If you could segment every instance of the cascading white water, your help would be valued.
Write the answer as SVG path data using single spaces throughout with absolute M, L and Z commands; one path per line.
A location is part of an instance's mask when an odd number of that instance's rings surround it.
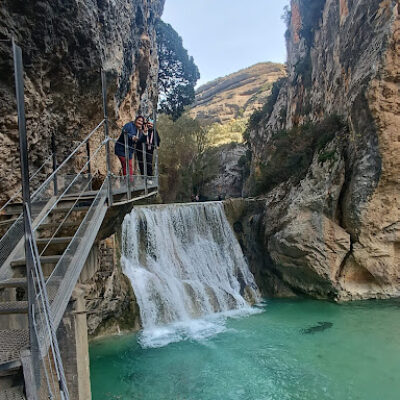
M 226 218 L 222 203 L 209 203 L 136 207 L 124 220 L 123 227 L 122 255 L 121 259 L 124 272 L 130 279 L 139 305 L 143 328 L 142 343 L 146 346 L 158 346 L 187 337 L 198 338 L 220 330 L 221 324 L 215 324 L 215 315 L 224 315 L 228 312 L 250 312 L 250 307 L 245 298 L 251 301 L 258 301 L 258 291 L 252 275 L 248 268 L 240 247 Z M 214 317 L 213 324 L 209 321 Z

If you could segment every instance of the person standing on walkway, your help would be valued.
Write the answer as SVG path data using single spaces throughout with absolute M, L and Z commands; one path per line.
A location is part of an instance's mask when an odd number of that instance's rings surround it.
M 144 159 L 146 159 L 147 167 L 147 176 L 153 176 L 153 153 L 155 148 L 159 148 L 161 140 L 157 131 L 154 127 L 154 123 L 152 119 L 148 119 L 147 123 L 146 123 L 137 143 L 137 153 L 141 175 L 144 175 Z M 144 157 L 142 149 L 142 143 L 145 143 L 145 148 L 146 156 Z M 150 184 L 153 182 L 149 182 Z
M 118 157 L 121 163 L 123 174 L 125 176 L 127 175 L 126 166 L 125 140 L 124 136 L 126 131 L 127 135 L 129 163 L 129 174 L 131 177 L 135 173 L 134 164 L 134 155 L 135 145 L 138 141 L 145 121 L 143 116 L 138 116 L 133 123 L 132 121 L 124 125 L 120 136 L 115 144 L 115 153 Z

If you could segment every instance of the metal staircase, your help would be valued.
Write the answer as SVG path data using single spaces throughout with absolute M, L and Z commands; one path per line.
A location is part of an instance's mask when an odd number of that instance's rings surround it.
M 69 399 L 68 389 L 56 336 L 56 332 L 104 218 L 109 208 L 156 194 L 158 189 L 157 153 L 155 149 L 156 167 L 154 176 L 148 178 L 146 170 L 144 176 L 135 176 L 134 180 L 114 174 L 111 167 L 109 144 L 112 139 L 109 135 L 109 125 L 106 108 L 106 85 L 104 72 L 102 75 L 104 118 L 92 132 L 40 183 L 31 195 L 30 184 L 33 175 L 29 176 L 25 121 L 21 49 L 13 43 L 15 76 L 19 123 L 21 159 L 23 203 L 7 202 L 0 210 L 0 400 L 17 399 Z M 107 166 L 107 174 L 98 190 L 93 190 L 94 177 L 89 170 L 91 165 L 100 161 Z M 101 143 L 92 153 L 88 152 L 87 160 L 81 169 L 71 175 L 75 167 L 74 161 L 84 149 L 89 149 L 89 142 Z M 52 153 L 45 162 L 55 158 Z M 142 151 L 147 151 L 143 145 Z

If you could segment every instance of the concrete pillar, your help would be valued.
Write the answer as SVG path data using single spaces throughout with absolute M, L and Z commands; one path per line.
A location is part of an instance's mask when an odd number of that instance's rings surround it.
M 61 353 L 70 396 L 70 400 L 91 400 L 91 394 L 89 360 L 89 353 L 87 329 L 87 325 L 84 292 L 77 286 L 74 291 L 63 318 L 57 331 L 57 336 Z

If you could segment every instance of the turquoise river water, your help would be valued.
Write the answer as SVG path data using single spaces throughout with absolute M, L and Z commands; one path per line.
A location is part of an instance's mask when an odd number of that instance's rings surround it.
M 174 325 L 165 328 L 166 332 L 156 332 L 155 336 L 166 336 L 170 339 L 150 342 L 139 334 L 119 336 L 93 342 L 90 346 L 92 391 L 94 400 L 293 400 L 400 400 L 400 301 L 377 301 L 359 302 L 340 305 L 327 302 L 308 300 L 267 300 L 247 316 L 214 316 L 204 320 L 192 321 L 185 327 Z

